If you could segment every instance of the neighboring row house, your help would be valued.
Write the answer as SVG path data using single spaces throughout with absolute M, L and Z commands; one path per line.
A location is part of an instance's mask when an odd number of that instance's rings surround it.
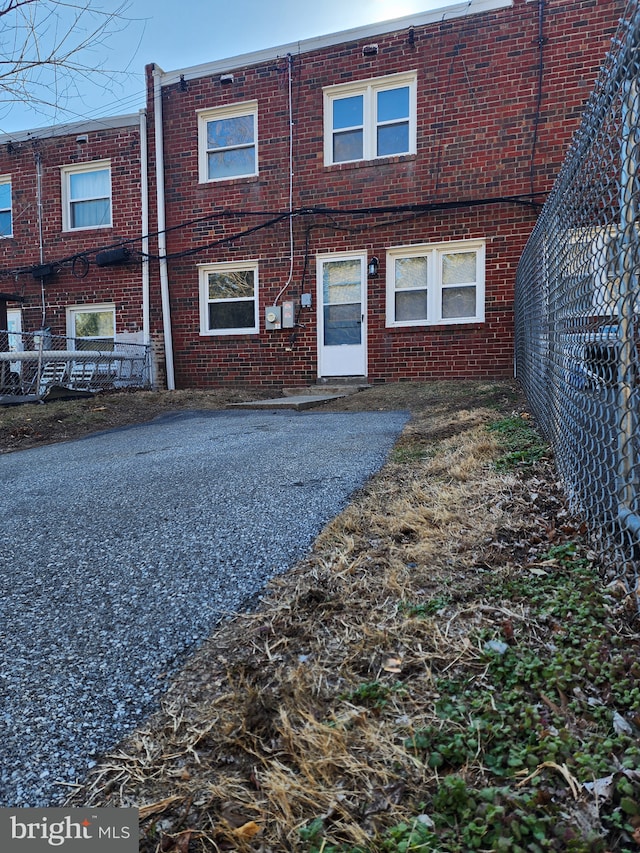
M 15 333 L 40 331 L 67 336 L 72 345 L 81 341 L 104 347 L 117 341 L 143 343 L 149 338 L 148 267 L 140 262 L 140 235 L 150 227 L 142 212 L 146 209 L 145 160 L 142 156 L 146 139 L 145 115 L 131 115 L 13 134 L 0 140 L 0 328 L 8 328 Z
M 138 116 L 0 138 L 0 328 L 3 302 L 24 330 L 48 329 L 69 336 L 160 343 L 169 387 L 211 387 L 229 383 L 281 386 L 350 377 L 379 381 L 509 377 L 513 366 L 513 297 L 516 263 L 558 170 L 624 8 L 624 0 L 473 0 L 443 9 L 167 73 L 147 65 L 147 109 Z

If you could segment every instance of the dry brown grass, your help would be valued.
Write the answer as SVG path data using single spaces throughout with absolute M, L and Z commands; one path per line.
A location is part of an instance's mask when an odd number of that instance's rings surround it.
M 108 755 L 70 797 L 69 804 L 138 806 L 141 819 L 141 851 L 167 853 L 307 851 L 300 830 L 321 817 L 324 837 L 316 851 L 335 844 L 376 851 L 387 828 L 416 819 L 422 804 L 440 785 L 443 774 L 406 746 L 409 738 L 429 727 L 445 725 L 435 710 L 443 677 L 483 680 L 488 662 L 478 639 L 480 629 L 509 638 L 526 632 L 531 642 L 545 643 L 547 626 L 534 620 L 526 602 L 497 600 L 487 593 L 500 579 L 535 570 L 537 556 L 553 542 L 582 538 L 581 526 L 569 516 L 547 459 L 527 471 L 498 473 L 494 464 L 501 450 L 486 425 L 523 407 L 516 390 L 510 383 L 409 383 L 374 388 L 330 405 L 334 409 L 410 409 L 412 417 L 385 466 L 319 536 L 310 555 L 270 585 L 257 610 L 227 619 L 176 676 L 157 713 Z M 479 745 L 463 772 L 470 781 L 488 779 Z M 535 772 L 555 772 L 548 762 Z
M 333 838 L 356 845 L 411 813 L 420 792 L 438 776 L 402 746 L 407 737 L 434 720 L 434 673 L 457 667 L 482 668 L 481 655 L 469 639 L 469 626 L 503 616 L 479 610 L 475 592 L 487 581 L 487 570 L 500 571 L 505 558 L 495 548 L 496 535 L 530 522 L 511 518 L 513 494 L 521 489 L 512 475 L 499 475 L 492 466 L 499 450 L 485 426 L 518 402 L 512 386 L 468 383 L 464 386 L 418 386 L 371 390 L 334 406 L 392 408 L 410 402 L 414 414 L 387 465 L 319 537 L 310 557 L 273 582 L 259 610 L 225 622 L 180 673 L 165 698 L 161 712 L 112 752 L 71 802 L 140 806 L 146 835 L 142 850 L 178 848 L 188 832 L 189 849 L 302 850 L 298 829 L 314 817 L 326 816 Z M 433 600 L 441 595 L 453 603 L 428 618 L 413 618 L 405 605 Z

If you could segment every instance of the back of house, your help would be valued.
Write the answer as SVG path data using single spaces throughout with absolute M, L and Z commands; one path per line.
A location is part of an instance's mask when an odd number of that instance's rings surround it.
M 86 156 L 72 147 L 60 152 L 58 203 L 61 208 L 37 254 L 24 255 L 17 227 L 0 239 L 0 269 L 6 280 L 0 291 L 21 298 L 5 303 L 26 329 L 49 328 L 67 335 L 81 312 L 112 319 L 114 336 L 129 330 L 162 349 L 168 387 L 213 387 L 231 383 L 269 386 L 296 385 L 352 379 L 380 381 L 510 377 L 513 369 L 513 298 L 516 264 L 562 161 L 625 5 L 623 0 L 474 0 L 453 6 L 170 72 L 147 65 L 147 105 L 129 177 L 148 215 L 146 227 L 129 206 L 132 189 L 114 181 L 111 187 L 112 220 L 96 229 L 100 174 L 117 162 L 105 139 Z M 28 204 L 37 209 L 37 185 L 12 172 L 11 140 L 0 140 L 0 217 L 5 216 L 2 181 L 11 183 L 10 213 L 16 221 Z M 83 278 L 58 274 L 42 287 L 23 265 L 45 265 L 78 254 L 83 246 L 90 251 Z M 127 256 L 99 267 L 95 255 L 127 244 Z M 80 241 L 63 251 L 56 239 L 71 231 Z M 90 201 L 71 229 L 72 209 Z M 31 221 L 31 240 L 37 236 L 35 216 Z M 64 184 L 77 170 L 83 178 Z

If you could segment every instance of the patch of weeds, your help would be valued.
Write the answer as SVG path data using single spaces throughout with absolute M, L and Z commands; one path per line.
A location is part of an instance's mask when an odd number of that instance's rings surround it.
M 364 683 L 354 690 L 349 693 L 340 695 L 340 698 L 356 705 L 380 710 L 388 704 L 389 698 L 393 693 L 404 690 L 403 683 L 398 683 L 393 685 L 389 685 L 376 681 Z
M 403 822 L 389 829 L 379 841 L 378 849 L 387 853 L 428 853 L 428 851 L 435 851 L 439 849 L 439 836 L 433 832 L 429 823 L 422 822 L 420 817 L 411 822 Z
M 452 602 L 452 598 L 445 594 L 434 597 L 425 602 L 417 604 L 409 602 L 401 602 L 400 607 L 401 611 L 411 618 L 424 618 L 428 616 L 433 616 L 437 614 Z
M 515 415 L 492 423 L 487 428 L 497 439 L 501 448 L 504 452 L 495 463 L 497 470 L 502 471 L 510 470 L 516 467 L 525 467 L 530 466 L 541 459 L 547 453 L 547 446 L 543 441 L 529 419 L 519 415 Z
M 552 641 L 541 646 L 523 625 L 520 640 L 496 654 L 487 643 L 497 638 L 495 628 L 479 632 L 476 645 L 486 650 L 483 675 L 440 677 L 435 685 L 440 697 L 435 707 L 438 722 L 418 730 L 404 740 L 405 750 L 445 776 L 427 811 L 434 819 L 439 842 L 433 849 L 444 851 L 494 850 L 525 851 L 551 850 L 596 851 L 630 849 L 627 845 L 640 840 L 640 697 L 638 649 L 626 647 L 625 640 L 609 626 L 598 574 L 571 541 L 550 548 L 539 561 L 547 567 L 547 575 L 518 575 L 504 580 L 494 588 L 495 599 L 526 602 L 532 620 L 547 626 Z M 600 804 L 600 819 L 608 838 L 578 834 L 562 805 L 568 792 L 562 778 L 548 769 L 540 773 L 539 768 L 564 767 L 581 785 L 611 777 L 612 794 Z M 480 769 L 500 785 L 509 786 L 516 777 L 533 776 L 527 790 L 515 793 L 507 787 L 468 788 L 461 774 Z
M 400 464 L 411 464 L 422 461 L 426 459 L 431 458 L 436 454 L 434 448 L 425 448 L 418 445 L 406 445 L 397 447 L 392 452 L 391 457 L 391 461 Z

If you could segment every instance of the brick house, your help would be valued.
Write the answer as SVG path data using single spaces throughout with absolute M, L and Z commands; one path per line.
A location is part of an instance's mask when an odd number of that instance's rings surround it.
M 147 66 L 150 149 L 157 158 L 150 170 L 161 230 L 166 227 L 166 258 L 154 273 L 153 294 L 162 294 L 169 377 L 180 387 L 244 383 L 290 386 L 351 375 L 378 381 L 510 377 L 513 365 L 513 292 L 516 263 L 559 168 L 625 4 L 616 0 L 476 0 L 470 3 L 167 73 L 153 65 Z
M 117 344 L 142 344 L 149 340 L 148 262 L 141 260 L 141 235 L 149 232 L 146 198 L 145 114 L 136 114 L 0 136 L 0 292 L 0 329 L 8 329 L 28 341 L 32 340 L 26 333 L 42 331 L 48 341 L 60 335 L 64 346 L 112 348 Z
M 3 306 L 29 330 L 46 328 L 66 336 L 157 341 L 165 350 L 167 387 L 211 387 L 232 383 L 272 386 L 301 385 L 344 377 L 366 377 L 370 382 L 421 379 L 511 377 L 513 364 L 513 296 L 516 264 L 561 163 L 625 5 L 622 0 L 472 0 L 454 6 L 170 72 L 147 65 L 147 109 L 138 115 L 0 137 L 0 326 Z

